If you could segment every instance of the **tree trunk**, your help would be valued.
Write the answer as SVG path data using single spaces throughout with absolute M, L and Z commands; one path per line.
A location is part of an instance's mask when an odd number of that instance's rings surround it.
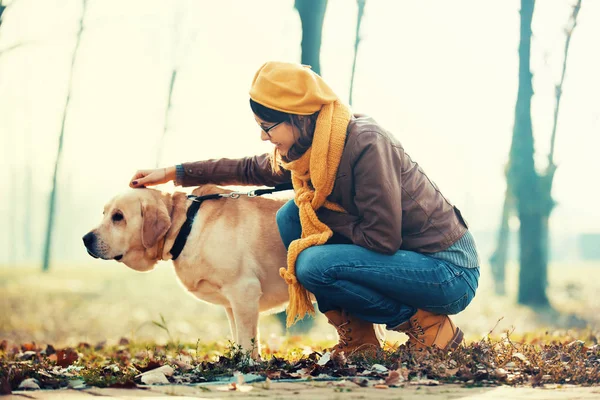
M 301 57 L 301 63 L 305 65 L 309 65 L 317 74 L 321 74 L 320 65 L 320 54 L 323 23 L 328 0 L 295 0 L 295 6 L 300 16 L 302 28 Z
M 566 37 L 561 77 L 559 82 L 555 88 L 555 94 L 556 98 L 550 147 L 548 158 L 548 165 L 546 171 L 540 178 L 541 198 L 538 206 L 542 209 L 541 226 L 541 242 L 543 255 L 546 257 L 545 262 L 547 266 L 550 250 L 549 220 L 551 213 L 555 206 L 555 203 L 551 195 L 554 175 L 556 171 L 556 166 L 554 163 L 554 153 L 558 119 L 562 95 L 562 89 L 566 73 L 568 53 L 573 32 L 577 24 L 577 19 L 581 6 L 582 0 L 578 0 L 573 7 L 573 11 L 569 22 L 571 25 L 566 31 Z M 543 269 L 545 273 L 542 277 L 545 287 L 548 287 L 547 268 Z
M 177 69 L 175 67 L 172 71 L 168 96 L 167 103 L 164 120 L 163 131 L 160 139 L 158 143 L 156 161 L 156 168 L 159 168 L 161 162 L 162 156 L 162 150 L 164 146 L 164 140 L 166 136 L 168 128 L 170 112 L 172 100 L 172 95 L 177 73 Z
M 52 188 L 49 201 L 49 207 L 45 241 L 42 270 L 47 271 L 50 265 L 52 242 L 52 236 L 54 221 L 54 214 L 56 206 L 57 188 L 57 181 L 62 153 L 65 129 L 65 123 L 67 118 L 72 91 L 73 75 L 73 71 L 77 56 L 83 30 L 83 25 L 86 9 L 87 0 L 82 0 L 82 12 L 76 42 L 71 61 L 71 71 L 68 84 L 67 95 L 64 107 L 58 146 L 53 175 Z
M 521 263 L 519 275 L 518 303 L 536 307 L 546 307 L 550 305 L 546 294 L 547 270 L 547 258 L 544 252 L 545 246 L 543 236 L 547 231 L 544 225 L 544 218 L 540 213 L 530 212 L 532 213 L 524 213 L 520 215 L 521 222 L 519 242 L 520 246 L 520 257 Z
M 534 146 L 531 115 L 531 99 L 533 95 L 532 76 L 530 69 L 531 40 L 532 32 L 531 27 L 535 0 L 521 0 L 521 9 L 519 57 L 519 81 L 518 94 L 515 111 L 515 118 L 508 173 L 508 183 L 510 190 L 514 195 L 517 212 L 520 220 L 519 240 L 520 250 L 519 258 L 520 268 L 519 279 L 518 302 L 526 305 L 543 307 L 550 305 L 546 294 L 547 256 L 543 251 L 545 247 L 542 242 L 543 228 L 543 214 L 540 206 L 541 194 L 540 179 L 535 169 L 534 158 Z
M 355 37 L 355 42 L 353 60 L 351 76 L 349 96 L 349 105 L 352 106 L 353 100 L 353 94 L 355 73 L 357 56 L 359 44 L 361 39 L 360 34 L 360 29 L 365 6 L 366 0 L 357 0 L 358 11 L 357 16 L 357 21 Z
M 24 227 L 23 234 L 23 244 L 25 252 L 24 261 L 28 262 L 32 261 L 32 255 L 34 252 L 32 237 L 33 215 L 34 210 L 33 199 L 33 189 L 32 168 L 31 164 L 32 162 L 32 158 L 30 158 L 27 165 L 24 186 L 25 184 L 24 191 L 25 198 L 23 202 L 25 207 L 23 226 Z
M 17 262 L 17 216 L 19 200 L 18 197 L 19 191 L 17 187 L 17 180 L 18 178 L 17 167 L 14 165 L 10 167 L 10 191 L 11 197 L 10 202 L 12 203 L 9 209 L 9 225 L 10 229 L 9 234 L 10 236 L 8 241 L 9 245 L 8 262 L 9 267 L 14 267 Z
M 508 187 L 507 188 L 505 195 L 504 203 L 502 212 L 500 228 L 498 234 L 497 245 L 496 249 L 490 258 L 490 262 L 494 284 L 494 289 L 496 294 L 502 296 L 506 294 L 505 278 L 506 264 L 508 256 L 510 233 L 509 219 L 514 209 L 514 204 L 513 197 L 510 193 Z

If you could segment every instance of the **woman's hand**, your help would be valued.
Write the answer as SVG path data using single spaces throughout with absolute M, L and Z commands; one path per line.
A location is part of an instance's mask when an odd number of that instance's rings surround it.
M 134 175 L 129 184 L 130 188 L 142 188 L 148 186 L 156 185 L 166 183 L 175 179 L 176 171 L 175 165 L 170 167 L 154 169 L 142 170 L 138 170 Z

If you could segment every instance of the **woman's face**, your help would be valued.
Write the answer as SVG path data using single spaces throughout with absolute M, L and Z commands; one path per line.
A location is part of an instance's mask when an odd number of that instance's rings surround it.
M 261 119 L 255 115 L 255 119 L 261 128 L 261 140 L 265 141 L 269 141 L 275 145 L 278 151 L 281 156 L 286 156 L 289 151 L 295 142 L 295 139 L 298 133 L 297 128 L 288 122 L 276 123 L 268 122 Z

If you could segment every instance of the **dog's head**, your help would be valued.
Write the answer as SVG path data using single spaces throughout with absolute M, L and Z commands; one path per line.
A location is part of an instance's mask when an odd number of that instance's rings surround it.
M 88 252 L 92 257 L 107 260 L 116 260 L 137 271 L 147 271 L 152 270 L 161 255 L 157 254 L 159 241 L 164 237 L 171 225 L 166 195 L 154 189 L 132 189 L 126 193 L 116 196 L 105 205 L 102 222 L 82 238 Z

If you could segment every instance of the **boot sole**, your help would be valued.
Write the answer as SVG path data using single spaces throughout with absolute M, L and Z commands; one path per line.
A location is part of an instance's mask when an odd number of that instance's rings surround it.
M 461 328 L 457 328 L 457 331 L 453 338 L 450 342 L 446 347 L 446 350 L 454 351 L 461 343 L 462 342 L 464 337 L 464 333 L 459 329 Z

